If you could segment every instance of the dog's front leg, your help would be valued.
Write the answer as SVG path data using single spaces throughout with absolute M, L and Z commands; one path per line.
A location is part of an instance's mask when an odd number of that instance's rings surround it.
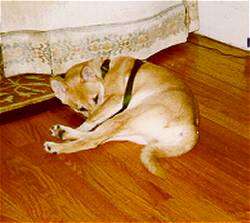
M 123 101 L 123 96 L 121 95 L 112 95 L 114 96 L 110 96 L 107 100 L 105 100 L 103 104 L 99 105 L 90 115 L 86 121 L 79 127 L 78 126 L 77 130 L 84 131 L 89 131 L 94 128 L 99 124 L 100 124 L 109 118 L 121 109 L 123 105 L 122 103 Z
M 96 148 L 99 145 L 109 140 L 113 137 L 118 134 L 121 134 L 124 129 L 124 125 L 118 120 L 120 119 L 115 120 L 111 119 L 106 122 L 105 122 L 96 129 L 96 130 L 88 132 L 81 132 L 81 138 L 74 141 L 67 142 L 61 143 L 49 142 L 45 142 L 44 147 L 47 152 L 60 154 L 61 153 L 70 153 L 77 152 L 83 150 L 87 150 L 92 148 Z
M 99 124 L 106 120 L 121 109 L 122 107 L 122 103 L 123 97 L 121 96 L 115 95 L 110 97 L 109 97 L 104 103 L 97 107 L 94 111 L 89 117 L 82 125 L 75 129 L 74 129 L 70 127 L 58 124 L 55 125 L 50 128 L 51 134 L 53 136 L 59 138 L 63 140 L 69 140 L 78 139 L 82 137 L 82 132 L 88 132 Z

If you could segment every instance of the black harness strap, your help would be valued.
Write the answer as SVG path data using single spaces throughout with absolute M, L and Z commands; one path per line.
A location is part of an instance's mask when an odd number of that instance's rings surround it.
M 128 106 L 132 97 L 132 93 L 135 77 L 138 71 L 144 62 L 138 59 L 136 59 L 133 68 L 131 70 L 131 71 L 127 84 L 124 95 L 123 100 L 123 105 L 121 109 L 109 118 L 109 119 L 114 117 L 116 115 L 124 111 Z
M 132 93 L 134 82 L 135 77 L 138 71 L 142 65 L 143 63 L 144 62 L 138 59 L 136 59 L 133 67 L 131 70 L 131 73 L 128 80 L 124 95 L 123 102 L 123 106 L 121 110 L 121 111 L 125 110 L 128 106 L 132 97 Z
M 109 71 L 110 59 L 106 59 L 102 64 L 101 66 L 102 78 L 104 79 L 108 71 Z

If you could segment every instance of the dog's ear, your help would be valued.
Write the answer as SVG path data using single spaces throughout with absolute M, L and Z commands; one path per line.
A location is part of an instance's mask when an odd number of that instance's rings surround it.
M 84 66 L 81 72 L 81 77 L 82 77 L 84 81 L 92 81 L 97 79 L 95 78 L 97 78 L 94 70 L 89 66 L 85 66 L 85 68 Z
M 51 87 L 54 92 L 56 97 L 58 98 L 63 102 L 65 102 L 66 96 L 66 86 L 62 78 L 60 77 L 52 77 L 50 81 Z

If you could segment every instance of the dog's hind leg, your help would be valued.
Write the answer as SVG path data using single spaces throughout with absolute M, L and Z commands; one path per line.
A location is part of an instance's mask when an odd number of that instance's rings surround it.
M 44 148 L 47 152 L 56 154 L 67 153 L 72 153 L 84 150 L 94 149 L 95 148 L 102 143 L 100 140 L 101 139 L 94 139 L 86 137 L 86 139 L 80 139 L 73 141 L 61 143 L 51 142 L 45 142 L 44 144 Z

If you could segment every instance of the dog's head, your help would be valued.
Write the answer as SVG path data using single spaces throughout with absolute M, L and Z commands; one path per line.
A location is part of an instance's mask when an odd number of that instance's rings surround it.
M 107 60 L 100 58 L 96 58 L 80 64 L 78 64 L 69 69 L 65 75 L 57 75 L 51 78 L 51 86 L 54 92 L 56 97 L 60 99 L 63 103 L 69 105 L 73 109 L 78 112 L 82 113 L 84 116 L 88 117 L 89 113 L 94 109 L 96 105 L 103 103 L 104 91 L 103 80 L 102 76 L 103 70 L 103 65 Z

